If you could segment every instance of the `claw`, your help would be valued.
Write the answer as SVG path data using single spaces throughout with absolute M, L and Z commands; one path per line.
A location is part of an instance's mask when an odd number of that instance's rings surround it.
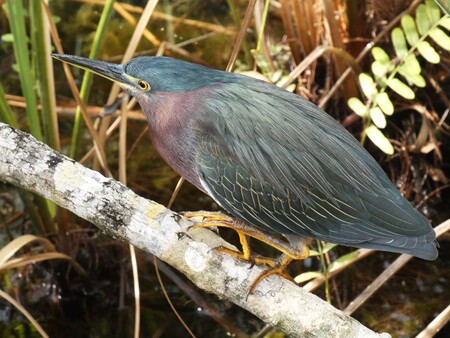
M 294 260 L 292 258 L 284 254 L 283 254 L 272 267 L 261 273 L 252 283 L 246 296 L 252 294 L 257 285 L 264 279 L 270 276 L 275 274 L 287 279 L 295 283 L 295 279 L 285 272 L 286 267 Z

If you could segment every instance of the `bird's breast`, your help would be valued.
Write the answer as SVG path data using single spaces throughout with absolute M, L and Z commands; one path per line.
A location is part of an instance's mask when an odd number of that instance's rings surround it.
M 144 109 L 149 125 L 150 137 L 156 149 L 167 164 L 199 189 L 206 192 L 199 179 L 198 174 L 197 166 L 195 162 L 196 156 L 196 141 L 193 129 L 198 108 L 202 101 L 200 93 L 159 93 L 155 94 L 154 101 L 151 105 L 150 109 Z

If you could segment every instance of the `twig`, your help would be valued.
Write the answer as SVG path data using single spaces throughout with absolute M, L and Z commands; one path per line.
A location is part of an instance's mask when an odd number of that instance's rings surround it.
M 356 311 L 369 298 L 389 279 L 408 262 L 414 257 L 412 256 L 402 254 L 391 264 L 356 298 L 344 309 L 344 314 L 350 315 Z M 447 220 L 435 228 L 436 233 L 437 237 L 450 230 L 450 220 Z
M 440 329 L 450 321 L 450 305 L 448 305 L 423 331 L 416 336 L 416 338 L 425 338 L 434 337 L 440 330 Z

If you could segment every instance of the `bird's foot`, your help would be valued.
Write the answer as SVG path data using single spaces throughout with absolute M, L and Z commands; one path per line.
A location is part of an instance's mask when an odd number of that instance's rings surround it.
M 217 247 L 213 249 L 217 252 L 225 253 L 226 254 L 241 260 L 243 260 L 251 263 L 251 265 L 249 269 L 253 267 L 255 264 L 262 265 L 267 265 L 274 268 L 277 263 L 277 260 L 271 258 L 253 255 L 248 252 L 243 253 L 239 251 L 237 251 L 224 247 Z
M 196 223 L 188 228 L 188 230 L 192 229 L 209 228 L 214 228 L 221 227 L 230 228 L 236 230 L 239 234 L 239 231 L 233 227 L 234 222 L 235 224 L 235 219 L 225 214 L 218 212 L 199 211 L 195 212 L 188 212 L 180 213 L 185 217 L 191 219 Z M 199 221 L 195 220 L 197 219 L 202 219 Z
M 230 228 L 236 231 L 239 237 L 242 248 L 242 252 L 224 247 L 219 247 L 213 249 L 217 252 L 221 252 L 231 256 L 251 263 L 250 268 L 257 264 L 267 265 L 273 267 L 276 265 L 277 260 L 260 256 L 256 256 L 252 254 L 248 238 L 246 234 L 242 229 L 241 223 L 227 215 L 215 212 L 200 211 L 198 212 L 189 212 L 184 214 L 185 217 L 190 218 L 202 218 L 202 221 L 190 227 L 194 229 L 208 227 L 223 227 Z
M 246 296 L 252 294 L 258 284 L 264 279 L 272 275 L 278 275 L 295 283 L 295 279 L 285 271 L 287 267 L 294 259 L 286 254 L 282 254 L 275 262 L 275 264 L 270 268 L 261 273 L 252 283 Z
M 285 272 L 286 267 L 294 260 L 303 260 L 309 257 L 309 249 L 304 238 L 297 236 L 286 236 L 289 242 L 283 240 L 276 235 L 271 234 L 221 213 L 201 211 L 199 212 L 188 212 L 183 215 L 189 218 L 202 217 L 202 221 L 192 226 L 191 228 L 218 227 L 224 227 L 232 229 L 236 231 L 239 237 L 242 247 L 242 254 L 241 252 L 222 247 L 216 248 L 217 252 L 222 252 L 251 263 L 251 268 L 255 264 L 261 264 L 268 265 L 270 268 L 260 274 L 252 284 L 249 290 L 248 294 L 252 293 L 260 281 L 275 273 L 289 280 L 294 281 L 292 277 Z M 254 238 L 273 247 L 282 252 L 282 255 L 276 260 L 252 255 L 249 243 L 249 237 Z
M 234 218 L 220 212 L 200 211 L 196 211 L 198 212 L 183 212 L 181 213 L 184 217 L 189 218 L 202 218 L 202 219 L 201 223 L 199 223 L 193 226 L 195 228 L 211 226 L 218 226 L 213 224 L 209 225 L 209 223 L 216 222 L 221 222 L 228 223 L 232 224 L 234 222 Z

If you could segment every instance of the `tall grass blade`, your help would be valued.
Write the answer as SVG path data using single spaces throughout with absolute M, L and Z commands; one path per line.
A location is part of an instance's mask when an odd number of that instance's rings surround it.
M 6 123 L 15 128 L 18 128 L 18 123 L 14 115 L 14 114 L 9 105 L 6 98 L 3 87 L 0 82 L 0 121 L 2 121 Z
M 89 58 L 94 59 L 98 57 L 99 53 L 110 17 L 112 12 L 115 0 L 107 0 L 105 3 L 90 51 Z M 82 118 L 81 109 L 77 105 L 74 127 L 72 135 L 70 150 L 69 155 L 72 159 L 76 157 L 76 151 L 79 141 Z M 84 102 L 88 101 L 92 85 L 93 73 L 91 72 L 85 72 L 80 89 L 80 97 Z
M 11 31 L 13 35 L 13 47 L 18 67 L 22 91 L 26 101 L 27 107 L 27 117 L 31 133 L 34 137 L 43 142 L 43 136 L 38 113 L 36 95 L 34 91 L 34 85 L 35 83 L 33 73 L 31 69 L 29 49 L 27 44 L 29 40 L 26 32 L 25 19 L 25 11 L 22 0 L 18 0 L 14 1 L 7 1 L 6 3 L 9 16 L 9 23 Z
M 41 0 L 32 0 L 29 7 L 30 17 L 30 33 L 32 45 L 32 55 L 35 62 L 35 66 L 41 105 L 42 105 L 41 116 L 42 125 L 44 130 L 44 137 L 47 144 L 56 150 L 60 150 L 59 137 L 59 132 L 57 120 L 55 92 L 53 82 L 54 76 L 50 56 L 51 51 L 50 46 L 49 30 L 44 17 Z

